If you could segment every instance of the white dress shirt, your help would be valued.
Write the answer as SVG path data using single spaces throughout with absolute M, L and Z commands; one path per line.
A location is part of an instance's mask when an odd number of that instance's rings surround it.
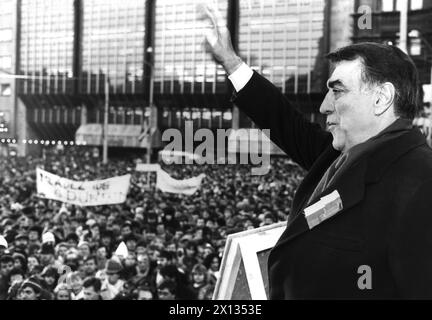
M 252 77 L 253 75 L 253 71 L 247 64 L 243 62 L 237 70 L 232 73 L 232 74 L 228 76 L 229 79 L 233 85 L 236 92 L 238 92 L 246 86 L 246 85 Z

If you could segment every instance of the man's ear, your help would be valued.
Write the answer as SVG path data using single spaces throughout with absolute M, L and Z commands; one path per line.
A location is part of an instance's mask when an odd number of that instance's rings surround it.
M 394 103 L 396 91 L 394 86 L 393 84 L 389 82 L 384 82 L 386 83 L 380 85 L 376 92 L 374 99 L 375 99 L 374 104 L 374 114 L 377 116 L 381 115 L 389 109 Z

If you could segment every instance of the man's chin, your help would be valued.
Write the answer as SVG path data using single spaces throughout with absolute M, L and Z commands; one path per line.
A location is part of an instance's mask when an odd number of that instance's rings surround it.
M 333 138 L 332 145 L 334 149 L 338 151 L 342 151 L 343 149 L 343 144 L 337 139 L 333 136 Z

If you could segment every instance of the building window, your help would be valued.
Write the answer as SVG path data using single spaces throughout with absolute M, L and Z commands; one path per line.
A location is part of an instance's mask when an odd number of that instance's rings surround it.
M 402 3 L 402 1 L 408 1 L 406 0 L 382 0 L 382 11 L 387 12 L 396 11 L 400 11 Z M 419 10 L 423 8 L 423 0 L 409 0 L 409 9 L 412 10 Z
M 389 11 L 393 11 L 394 9 L 394 0 L 382 0 L 382 11 L 389 12 Z
M 12 67 L 12 58 L 9 56 L 3 56 L 5 57 L 0 57 L 0 68 L 3 69 L 11 69 Z
M 3 96 L 10 96 L 12 93 L 10 84 L 1 84 L 0 91 L 0 95 Z

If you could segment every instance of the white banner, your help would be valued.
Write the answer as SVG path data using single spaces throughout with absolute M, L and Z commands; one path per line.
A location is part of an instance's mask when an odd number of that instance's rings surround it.
M 161 169 L 157 171 L 157 180 L 156 187 L 162 191 L 165 192 L 180 194 L 191 195 L 195 193 L 200 187 L 202 181 L 206 174 L 202 174 L 197 177 L 192 178 L 183 180 L 177 180 L 173 178 L 166 172 Z
M 37 168 L 36 172 L 37 178 L 37 196 L 43 198 L 50 199 L 81 206 L 94 206 L 103 205 L 124 203 L 129 189 L 131 174 L 102 180 L 88 181 L 81 182 L 67 179 Z

